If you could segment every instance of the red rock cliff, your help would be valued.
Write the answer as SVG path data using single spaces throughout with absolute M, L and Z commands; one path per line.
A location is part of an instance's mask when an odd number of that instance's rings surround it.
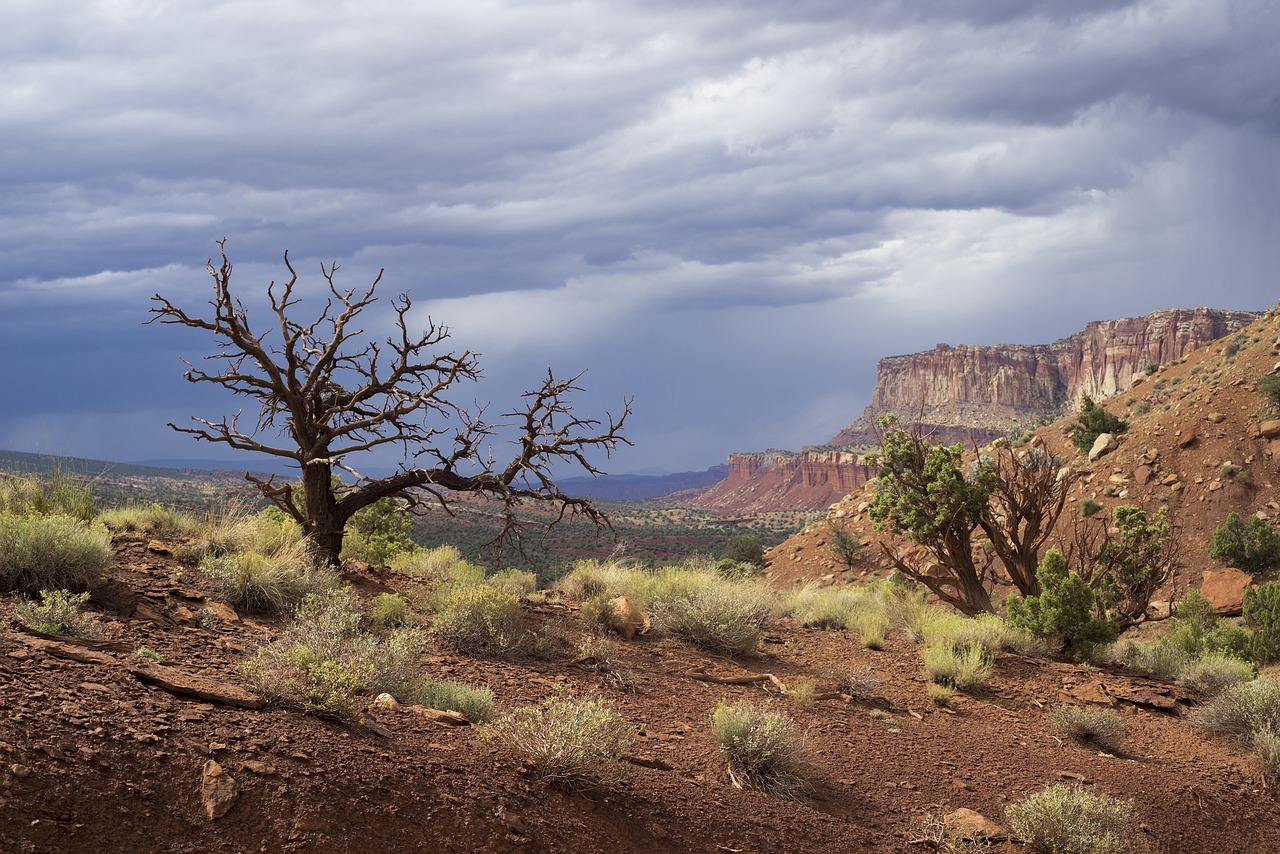
M 1256 317 L 1253 313 L 1200 308 L 1162 310 L 1140 318 L 1090 322 L 1081 332 L 1047 345 L 939 345 L 932 351 L 882 359 L 877 366 L 878 381 L 871 402 L 860 418 L 831 440 L 832 446 L 877 442 L 873 426 L 880 413 L 895 412 L 901 420 L 921 421 L 942 441 L 965 441 L 971 431 L 975 440 L 984 441 L 1043 418 L 1058 418 L 1075 412 L 1084 393 L 1099 400 L 1130 389 L 1134 375 L 1144 373 L 1149 365 L 1168 363 L 1213 340 L 1238 330 Z

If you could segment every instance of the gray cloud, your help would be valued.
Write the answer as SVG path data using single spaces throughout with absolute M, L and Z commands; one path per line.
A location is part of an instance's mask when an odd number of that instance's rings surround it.
M 249 300 L 281 272 L 286 247 L 314 293 L 321 261 L 339 261 L 343 282 L 360 285 L 385 267 L 385 292 L 411 291 L 420 310 L 454 326 L 457 344 L 483 351 L 489 380 L 480 395 L 502 408 L 549 363 L 566 372 L 590 367 L 582 409 L 602 410 L 635 393 L 637 447 L 622 452 L 612 468 L 703 468 L 733 450 L 824 441 L 865 404 L 877 357 L 954 342 L 1053 340 L 1091 320 L 1195 303 L 1259 309 L 1273 304 L 1280 152 L 1280 12 L 1261 0 L 1200 4 L 1186 2 L 574 3 L 532 2 L 323 4 L 89 1 L 17 4 L 0 73 L 0 330 L 8 406 L 0 418 L 0 445 L 29 450 L 42 431 L 58 452 L 145 456 L 167 442 L 163 420 L 234 407 L 181 382 L 181 359 L 210 351 L 198 335 L 140 325 L 154 291 L 197 306 L 207 298 L 203 263 L 224 236 Z

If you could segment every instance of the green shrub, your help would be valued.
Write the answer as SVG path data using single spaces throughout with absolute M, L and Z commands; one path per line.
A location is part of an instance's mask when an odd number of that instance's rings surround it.
M 722 558 L 714 564 L 714 570 L 719 576 L 728 580 L 742 580 L 755 578 L 761 575 L 763 571 L 760 565 L 748 562 L 740 562 L 727 558 Z
M 163 655 L 145 646 L 141 646 L 134 652 L 137 656 L 153 662 L 163 664 L 166 660 Z
M 281 614 L 299 605 L 307 594 L 333 587 L 337 577 L 329 570 L 315 567 L 305 543 L 300 540 L 288 547 L 283 547 L 272 553 L 249 551 L 206 556 L 198 567 L 207 577 L 220 597 L 236 609 L 252 613 Z
M 1247 524 L 1237 512 L 1231 510 L 1224 524 L 1215 530 L 1209 553 L 1211 559 L 1255 575 L 1267 572 L 1280 564 L 1280 537 L 1266 521 L 1251 515 Z
M 828 537 L 827 548 L 840 563 L 847 569 L 853 569 L 856 564 L 863 545 L 861 538 L 833 520 L 828 520 Z
M 1268 413 L 1273 415 L 1280 414 L 1280 375 L 1266 375 L 1259 378 L 1256 384 L 1257 390 L 1263 396 L 1265 409 Z
M 92 624 L 79 613 L 91 596 L 88 592 L 74 594 L 64 589 L 40 591 L 40 602 L 27 602 L 19 604 L 15 609 L 15 616 L 28 627 L 48 635 L 84 635 L 92 632 Z
M 1280 583 L 1268 583 L 1256 588 L 1245 588 L 1243 612 L 1246 626 L 1252 630 L 1251 649 L 1253 659 L 1256 663 L 1264 665 L 1280 660 Z
M 753 533 L 744 533 L 730 537 L 726 545 L 722 558 L 738 563 L 748 563 L 758 567 L 764 567 L 764 550 L 758 536 Z
M 576 786 L 606 784 L 618 780 L 625 770 L 621 760 L 634 737 L 634 728 L 627 723 L 611 702 L 597 698 L 578 698 L 559 690 L 538 705 L 519 708 L 501 717 L 486 727 L 485 735 L 512 752 L 543 778 Z
M 62 515 L 40 515 L 18 516 L 0 514 L 0 590 L 33 593 L 42 589 L 84 589 L 95 585 L 113 560 L 109 534 L 105 526 Z
M 472 654 L 484 653 L 499 656 L 513 652 L 522 640 L 520 623 L 522 614 L 519 598 L 516 594 L 486 585 L 458 588 L 448 596 L 443 606 L 433 619 L 431 630 L 446 644 L 461 652 Z
M 1074 706 L 1067 705 L 1058 707 L 1050 715 L 1053 724 L 1062 732 L 1078 740 L 1095 744 L 1106 749 L 1113 750 L 1117 739 L 1122 735 L 1127 725 L 1123 717 L 1110 708 Z
M 1118 434 L 1127 429 L 1127 422 L 1096 404 L 1090 396 L 1083 395 L 1080 413 L 1072 429 L 1071 440 L 1080 451 L 1089 452 L 1098 436 L 1104 433 Z
M 408 601 L 398 593 L 382 593 L 375 597 L 370 604 L 370 617 L 374 624 L 381 626 L 400 626 L 408 622 L 409 614 Z
M 1201 593 L 1192 589 L 1177 605 L 1170 623 L 1169 631 L 1159 639 L 1159 643 L 1177 648 L 1193 659 L 1212 654 L 1222 654 L 1245 660 L 1251 659 L 1252 653 L 1250 636 L 1244 629 L 1216 615 L 1212 606 Z
M 722 701 L 713 712 L 711 720 L 713 739 L 728 761 L 730 774 L 744 785 L 750 785 L 784 797 L 799 798 L 809 789 L 805 776 L 809 766 L 808 749 L 805 737 L 797 731 L 789 718 L 766 707 L 752 704 L 731 705 Z
M 1062 641 L 1065 651 L 1077 659 L 1087 656 L 1096 645 L 1114 641 L 1119 631 L 1116 625 L 1098 615 L 1099 607 L 1094 591 L 1080 575 L 1068 571 L 1066 561 L 1055 547 L 1047 552 L 1036 572 L 1042 594 L 1024 598 L 1010 597 L 1007 606 L 1010 624 L 1043 638 L 1053 637 Z
M 925 675 L 932 681 L 961 690 L 970 690 L 984 685 L 990 677 L 994 667 L 994 660 L 977 644 L 958 646 L 948 642 L 937 642 L 923 646 L 921 653 Z
M 1054 784 L 1005 809 L 1012 832 L 1034 851 L 1043 854 L 1117 854 L 1125 850 L 1123 838 L 1132 803 L 1118 800 L 1106 795 L 1093 793 L 1079 786 Z
M 375 565 L 385 565 L 393 555 L 403 552 L 412 552 L 420 549 L 411 538 L 414 526 L 413 519 L 395 499 L 383 498 L 356 513 L 348 520 L 344 533 L 342 559 L 360 560 Z

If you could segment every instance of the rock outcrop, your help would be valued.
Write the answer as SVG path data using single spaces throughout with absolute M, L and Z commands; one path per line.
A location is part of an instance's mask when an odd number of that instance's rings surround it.
M 680 496 L 681 502 L 729 513 L 757 512 L 763 510 L 822 509 L 865 484 L 875 473 L 858 455 L 839 451 L 807 449 L 799 453 L 771 450 L 761 453 L 729 455 L 728 474 L 722 481 L 692 496 Z
M 1098 401 L 1132 388 L 1135 377 L 1145 376 L 1148 366 L 1169 363 L 1254 321 L 1256 313 L 1198 308 L 1161 310 L 1140 318 L 1090 322 L 1081 332 L 1047 345 L 937 345 L 933 351 L 884 358 L 877 365 L 877 385 L 864 415 L 831 440 L 831 445 L 872 444 L 878 441 L 874 428 L 877 416 L 891 411 L 904 420 L 921 421 L 938 441 L 983 442 L 1043 419 L 1057 419 L 1075 412 L 1084 393 Z

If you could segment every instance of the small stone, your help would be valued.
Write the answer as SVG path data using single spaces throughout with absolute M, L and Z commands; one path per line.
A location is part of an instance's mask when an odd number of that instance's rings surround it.
M 964 840 L 970 840 L 987 839 L 998 840 L 1007 838 L 1009 832 L 999 825 L 977 812 L 966 808 L 960 808 L 944 817 L 944 825 L 949 833 Z
M 1140 465 L 1135 468 L 1133 473 L 1134 481 L 1140 485 L 1144 485 L 1150 481 L 1153 475 L 1152 469 L 1147 465 Z
M 208 760 L 203 767 L 201 786 L 201 797 L 207 816 L 211 821 L 225 816 L 235 804 L 239 794 L 239 784 L 227 774 L 215 760 Z
M 1261 437 L 1265 439 L 1271 439 L 1280 438 L 1280 419 L 1273 419 L 1262 422 L 1259 428 Z
M 1195 443 L 1197 438 L 1195 432 L 1188 430 L 1183 430 L 1178 433 L 1175 439 L 1176 445 L 1180 448 L 1186 448 Z
M 1206 417 L 1209 422 L 1217 424 L 1223 422 L 1226 416 L 1220 412 L 1211 412 Z

